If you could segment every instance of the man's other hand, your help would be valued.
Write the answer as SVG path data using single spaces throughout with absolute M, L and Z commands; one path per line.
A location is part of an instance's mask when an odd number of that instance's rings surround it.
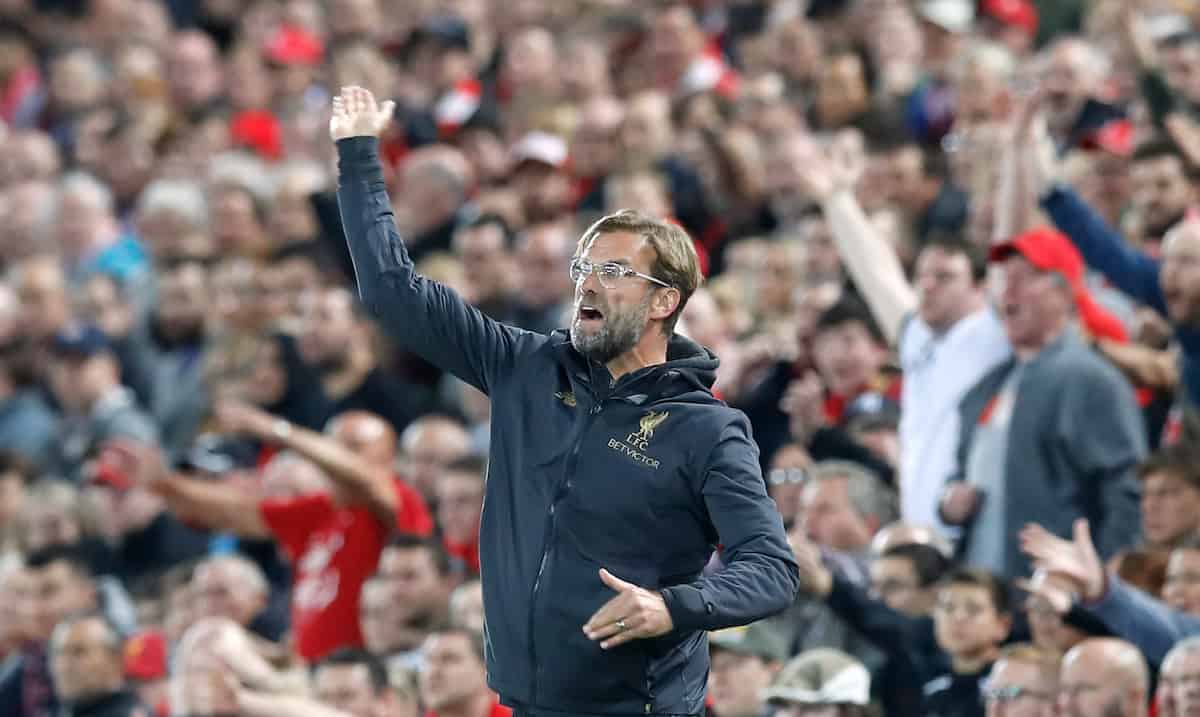
M 350 86 L 342 88 L 341 93 L 333 98 L 330 125 L 330 135 L 335 142 L 349 137 L 362 136 L 378 137 L 392 120 L 395 107 L 395 102 L 388 100 L 379 105 L 371 92 L 361 87 Z
M 669 611 L 661 594 L 638 586 L 615 577 L 605 569 L 600 569 L 599 574 L 604 584 L 618 593 L 592 616 L 582 629 L 590 640 L 601 641 L 601 648 L 607 650 L 634 639 L 655 637 L 670 632 L 674 626 Z

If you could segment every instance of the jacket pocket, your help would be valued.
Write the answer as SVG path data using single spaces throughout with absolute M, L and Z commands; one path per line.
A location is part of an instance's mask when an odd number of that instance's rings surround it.
M 583 633 L 583 627 L 594 614 L 618 594 L 604 585 L 599 576 L 601 566 L 627 582 L 652 587 L 657 580 L 651 569 L 624 564 L 601 565 L 576 552 L 572 547 L 560 546 L 559 558 L 551 571 L 552 577 L 537 623 L 538 646 L 551 646 L 544 653 L 539 650 L 539 661 L 544 679 L 539 682 L 539 704 L 551 708 L 555 700 L 570 700 L 574 704 L 642 703 L 648 700 L 650 689 L 648 641 L 635 640 L 605 651 Z

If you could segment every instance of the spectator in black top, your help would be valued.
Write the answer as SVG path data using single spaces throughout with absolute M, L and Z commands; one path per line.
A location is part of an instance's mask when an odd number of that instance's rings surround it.
M 463 268 L 468 287 L 470 302 L 490 317 L 508 323 L 514 323 L 518 285 L 517 263 L 513 251 L 516 238 L 508 223 L 498 214 L 483 214 L 455 231 L 452 247 Z M 556 269 L 555 275 L 562 272 Z
M 0 714 L 15 717 L 39 717 L 55 713 L 58 703 L 51 680 L 45 647 L 56 625 L 69 615 L 94 610 L 99 606 L 97 586 L 91 574 L 87 555 L 80 549 L 69 546 L 53 546 L 28 556 L 27 564 L 31 581 L 30 590 L 22 607 L 28 627 L 26 635 L 29 641 L 17 657 L 6 664 L 0 677 Z
M 414 419 L 431 408 L 433 398 L 425 388 L 404 382 L 388 374 L 378 365 L 372 343 L 374 334 L 371 322 L 360 310 L 358 303 L 349 291 L 343 288 L 330 288 L 320 292 L 305 313 L 299 347 L 304 360 L 320 372 L 322 386 L 332 405 L 330 416 L 358 409 L 383 417 L 398 434 Z
M 567 219 L 531 225 L 522 233 L 517 248 L 518 265 L 516 270 L 520 284 L 520 304 L 516 313 L 516 323 L 519 327 L 547 334 L 563 326 L 573 298 L 573 286 L 562 268 L 568 265 L 575 246 L 575 237 L 571 234 L 572 224 Z
M 346 649 L 335 653 L 318 664 L 313 673 L 314 696 L 323 703 L 354 717 L 374 717 L 387 714 L 394 699 L 386 668 L 379 659 L 362 650 Z
M 889 608 L 913 617 L 931 616 L 936 603 L 938 584 L 950 566 L 949 560 L 935 548 L 929 545 L 905 544 L 891 547 L 876 558 L 869 567 L 871 595 L 885 603 Z
M 123 669 L 123 639 L 116 628 L 100 614 L 92 613 L 66 619 L 57 626 L 50 641 L 50 664 L 57 696 L 63 705 L 63 717 L 147 717 L 149 712 L 126 685 Z
M 803 583 L 816 596 L 823 598 L 836 614 L 886 652 L 889 660 L 881 675 L 892 689 L 881 686 L 881 695 L 888 714 L 918 714 L 942 717 L 984 717 L 980 687 L 1010 632 L 1011 621 L 1009 589 L 1002 581 L 987 572 L 960 568 L 952 570 L 940 581 L 932 617 L 910 617 L 868 597 L 864 591 L 823 565 L 819 552 L 814 545 L 793 540 Z
M 164 499 L 133 481 L 131 468 L 124 464 L 117 452 L 102 448 L 96 461 L 84 472 L 93 489 L 93 496 L 100 502 L 102 519 L 106 520 L 114 555 L 114 574 L 123 580 L 130 589 L 137 591 L 176 565 L 207 554 L 209 539 L 207 535 L 186 526 L 168 511 Z

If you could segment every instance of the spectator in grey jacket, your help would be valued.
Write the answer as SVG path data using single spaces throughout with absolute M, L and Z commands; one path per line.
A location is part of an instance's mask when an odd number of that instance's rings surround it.
M 1003 262 L 1004 282 L 1000 310 L 1015 355 L 984 376 L 966 395 L 960 407 L 962 422 L 956 479 L 949 483 L 940 508 L 947 522 L 966 527 L 959 552 L 968 564 L 1008 576 L 1028 575 L 1028 563 L 1018 550 L 1017 531 L 1025 522 L 1038 522 L 1055 534 L 1066 534 L 1073 519 L 1086 516 L 1098 527 L 1101 553 L 1106 557 L 1139 541 L 1138 486 L 1134 471 L 1146 450 L 1144 428 L 1132 389 L 1118 371 L 1090 350 L 1073 321 L 1075 314 L 1094 327 L 1096 314 L 1103 314 L 1083 286 L 1083 262 L 1065 237 L 1059 233 L 1038 228 L 992 248 L 991 261 Z

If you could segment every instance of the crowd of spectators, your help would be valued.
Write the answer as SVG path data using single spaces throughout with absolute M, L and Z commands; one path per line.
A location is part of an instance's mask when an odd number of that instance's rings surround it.
M 356 84 L 398 104 L 381 146 L 396 221 L 421 272 L 454 288 L 490 317 L 539 333 L 565 327 L 574 307 L 568 264 L 583 229 L 605 213 L 628 207 L 677 222 L 693 237 L 706 277 L 677 328 L 721 357 L 714 393 L 750 416 L 767 486 L 787 526 L 805 587 L 792 609 L 766 621 L 713 634 L 708 708 L 718 717 L 789 715 L 1180 717 L 1200 711 L 1200 30 L 1200 3 L 1177 0 L 0 0 L 0 715 L 498 717 L 508 713 L 486 686 L 478 536 L 489 444 L 488 397 L 395 347 L 359 306 L 336 200 L 336 153 L 327 133 L 331 95 Z

